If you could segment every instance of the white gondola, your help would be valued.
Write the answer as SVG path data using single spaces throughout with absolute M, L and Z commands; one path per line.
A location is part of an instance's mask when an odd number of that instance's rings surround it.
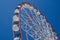
M 19 31 L 19 28 L 15 23 L 12 28 L 14 32 L 15 31 Z
M 19 21 L 19 19 L 17 15 L 14 15 L 13 17 L 13 21 Z

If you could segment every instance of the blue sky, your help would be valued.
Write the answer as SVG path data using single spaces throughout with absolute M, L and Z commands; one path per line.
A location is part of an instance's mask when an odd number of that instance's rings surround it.
M 54 30 L 58 35 L 59 37 L 60 35 L 60 0 L 0 0 L 0 40 L 13 40 L 12 34 L 13 36 L 12 31 L 12 18 L 14 11 L 18 4 L 24 2 L 28 2 L 33 5 L 39 10 L 41 11 L 44 16 L 45 16 L 47 20 L 52 26 Z

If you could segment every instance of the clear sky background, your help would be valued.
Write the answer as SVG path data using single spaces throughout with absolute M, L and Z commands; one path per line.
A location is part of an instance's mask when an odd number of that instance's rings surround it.
M 11 35 L 13 35 L 12 30 L 12 18 L 14 11 L 18 4 L 24 2 L 28 2 L 33 5 L 39 10 L 41 11 L 44 16 L 45 16 L 47 20 L 52 26 L 54 30 L 58 35 L 59 37 L 60 35 L 60 0 L 0 0 L 0 40 L 13 40 L 13 36 Z

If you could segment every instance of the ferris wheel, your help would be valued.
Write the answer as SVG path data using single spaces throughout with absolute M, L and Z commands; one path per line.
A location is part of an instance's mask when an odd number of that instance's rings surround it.
M 35 7 L 30 4 L 25 2 L 26 3 L 19 4 L 15 10 L 14 12 L 13 19 L 13 23 L 12 21 L 13 25 L 12 28 L 13 32 L 13 35 L 14 39 L 12 40 L 24 40 L 22 32 L 22 30 L 26 32 L 26 40 L 30 40 L 28 38 L 28 34 L 30 36 L 35 40 L 57 40 L 58 39 L 57 35 L 53 30 L 51 24 L 47 22 L 45 16 L 42 15 L 40 11 L 35 8 Z

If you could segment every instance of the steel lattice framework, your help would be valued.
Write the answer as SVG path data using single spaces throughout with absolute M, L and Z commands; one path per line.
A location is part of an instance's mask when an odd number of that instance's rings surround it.
M 19 4 L 14 12 L 13 21 L 13 26 L 12 27 L 13 31 L 13 35 L 14 39 L 12 40 L 24 40 L 22 35 L 22 31 L 23 29 L 26 33 L 26 40 L 28 40 L 28 34 L 30 36 L 35 40 L 57 40 L 58 38 L 56 34 L 53 30 L 51 26 L 51 24 L 49 24 L 46 20 L 45 16 L 42 15 L 40 11 L 39 13 L 39 10 L 38 10 L 34 7 L 28 3 L 21 3 L 23 4 Z

